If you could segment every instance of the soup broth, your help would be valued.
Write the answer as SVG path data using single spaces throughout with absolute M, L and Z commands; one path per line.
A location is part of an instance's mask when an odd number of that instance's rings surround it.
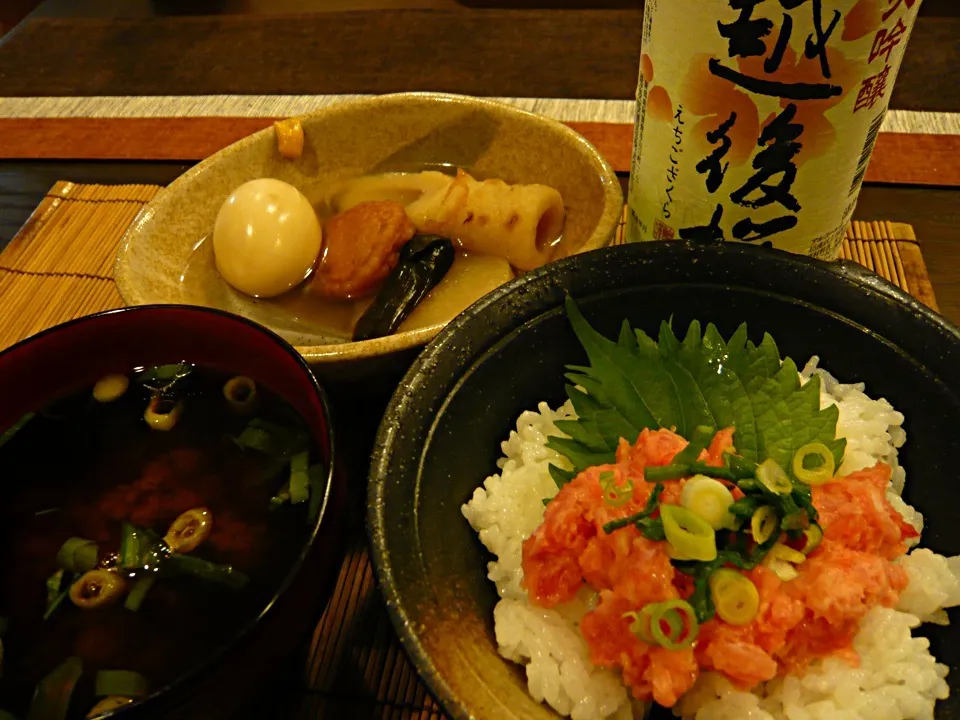
M 290 569 L 308 535 L 319 507 L 303 497 L 303 477 L 292 478 L 294 469 L 308 471 L 319 502 L 321 467 L 302 418 L 278 396 L 246 379 L 227 385 L 231 377 L 212 369 L 183 365 L 113 377 L 113 393 L 126 383 L 122 396 L 103 403 L 104 386 L 75 393 L 36 412 L 0 449 L 3 483 L 0 507 L 0 616 L 4 621 L 0 707 L 18 717 L 33 717 L 34 689 L 69 658 L 79 658 L 83 672 L 70 697 L 69 713 L 43 715 L 44 720 L 84 718 L 99 699 L 94 687 L 104 679 L 98 672 L 120 670 L 143 684 L 135 693 L 155 691 L 198 666 L 259 613 Z M 117 600 L 85 609 L 75 604 L 73 589 L 86 578 L 91 561 L 122 585 Z M 200 525 L 175 526 L 196 510 L 207 513 Z M 119 687 L 101 689 L 100 695 L 134 694 Z M 296 483 L 298 504 L 292 504 L 290 490 Z

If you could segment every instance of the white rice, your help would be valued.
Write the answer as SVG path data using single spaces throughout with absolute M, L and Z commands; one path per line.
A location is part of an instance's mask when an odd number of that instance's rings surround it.
M 555 411 L 545 403 L 522 414 L 501 449 L 500 472 L 487 478 L 461 510 L 486 547 L 497 559 L 488 564 L 488 576 L 496 585 L 500 598 L 494 613 L 495 631 L 500 653 L 509 660 L 525 666 L 530 696 L 574 720 L 626 720 L 643 717 L 642 705 L 632 701 L 617 672 L 593 666 L 578 626 L 591 598 L 585 589 L 573 602 L 555 609 L 532 607 L 522 589 L 522 544 L 543 521 L 543 499 L 557 492 L 548 469 L 551 463 L 563 466 L 566 460 L 545 446 L 548 435 L 560 434 L 553 422 L 575 416 L 569 401 Z M 674 708 L 675 715 L 690 720 L 932 720 L 936 700 L 948 697 L 947 668 L 931 656 L 927 639 L 911 637 L 911 630 L 924 622 L 947 623 L 944 608 L 960 605 L 960 557 L 947 559 L 926 549 L 916 549 L 898 560 L 907 570 L 911 581 L 896 609 L 876 608 L 865 617 L 853 645 L 862 660 L 858 669 L 832 658 L 814 664 L 803 677 L 789 676 L 763 684 L 750 692 L 738 691 L 718 673 L 705 673 Z M 843 384 L 818 367 L 814 357 L 800 373 L 804 383 L 815 373 L 821 377 L 821 407 L 839 406 L 838 436 L 848 439 L 841 473 L 846 474 L 883 461 L 895 468 L 887 497 L 908 522 L 922 531 L 923 516 L 900 498 L 906 474 L 898 462 L 898 449 L 906 442 L 902 416 L 885 399 L 871 400 L 862 384 Z

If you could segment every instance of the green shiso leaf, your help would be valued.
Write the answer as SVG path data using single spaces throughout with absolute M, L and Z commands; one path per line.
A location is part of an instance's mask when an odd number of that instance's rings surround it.
M 820 442 L 831 449 L 838 467 L 842 461 L 846 440 L 836 438 L 837 407 L 819 408 L 820 382 L 818 376 L 801 386 L 796 365 L 789 357 L 782 361 L 776 343 L 768 333 L 757 346 L 748 339 L 746 324 L 739 326 L 727 342 L 712 323 L 703 328 L 693 320 L 681 342 L 668 321 L 661 324 L 657 342 L 624 321 L 616 343 L 593 330 L 569 296 L 565 307 L 572 327 L 585 351 L 589 365 L 569 365 L 567 393 L 577 414 L 577 419 L 557 421 L 557 428 L 567 437 L 551 436 L 546 444 L 568 459 L 571 468 L 550 467 L 551 475 L 560 488 L 587 467 L 614 462 L 620 438 L 633 443 L 642 429 L 670 428 L 691 441 L 696 428 L 707 428 L 712 432 L 731 426 L 735 428 L 734 446 L 745 464 L 759 463 L 771 457 L 792 476 L 792 457 L 806 443 Z
M 581 314 L 572 299 L 568 297 L 566 305 L 567 313 L 574 331 L 587 353 L 590 364 L 589 375 L 595 390 L 585 386 L 588 392 L 600 403 L 614 408 L 639 427 L 661 427 L 675 425 L 680 412 L 680 402 L 669 376 L 656 357 L 609 340 L 593 329 Z
M 716 328 L 711 324 L 701 336 L 700 323 L 694 321 L 691 325 L 677 355 L 678 362 L 690 373 L 700 390 L 715 421 L 717 428 L 736 427 L 735 445 L 739 454 L 748 460 L 757 461 L 757 435 L 754 413 L 751 402 L 743 383 L 737 375 L 726 363 L 726 345 Z

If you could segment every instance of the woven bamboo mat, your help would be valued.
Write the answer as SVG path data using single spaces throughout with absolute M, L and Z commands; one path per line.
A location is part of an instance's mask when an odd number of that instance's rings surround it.
M 113 263 L 121 236 L 142 208 L 161 188 L 143 185 L 107 186 L 57 182 L 0 257 L 0 350 L 54 324 L 123 304 L 112 280 Z M 358 530 L 343 561 L 335 591 L 313 635 L 304 676 L 303 694 L 296 717 L 302 720 L 330 720 L 344 718 L 391 720 L 440 720 L 444 717 L 408 661 L 396 637 L 377 590 L 362 531 Z M 855 223 L 848 230 L 841 257 L 863 264 L 933 308 L 938 308 L 913 227 L 893 222 Z

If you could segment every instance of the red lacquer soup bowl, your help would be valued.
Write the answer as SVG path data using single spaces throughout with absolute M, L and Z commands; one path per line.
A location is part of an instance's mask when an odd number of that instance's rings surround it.
M 326 394 L 300 355 L 277 335 L 236 315 L 199 307 L 164 305 L 126 308 L 81 318 L 42 332 L 0 353 L 0 433 L 10 428 L 24 416 L 60 398 L 84 391 L 105 375 L 130 373 L 138 368 L 186 363 L 228 376 L 246 376 L 297 412 L 312 437 L 311 459 L 322 469 L 314 474 L 311 489 L 315 502 L 310 515 L 303 513 L 305 526 L 274 573 L 276 580 L 253 604 L 254 610 L 201 655 L 182 663 L 182 673 L 149 690 L 147 697 L 112 714 L 124 718 L 227 718 L 250 703 L 275 669 L 308 637 L 331 591 L 341 555 L 345 484 L 335 461 L 332 423 Z M 23 483 L 29 468 L 0 468 L 0 506 L 13 496 L 14 482 Z M 80 709 L 74 701 L 67 718 L 83 717 L 89 707 Z M 15 662 L 15 648 L 7 644 L 5 663 Z M 67 611 L 85 612 L 70 606 Z

